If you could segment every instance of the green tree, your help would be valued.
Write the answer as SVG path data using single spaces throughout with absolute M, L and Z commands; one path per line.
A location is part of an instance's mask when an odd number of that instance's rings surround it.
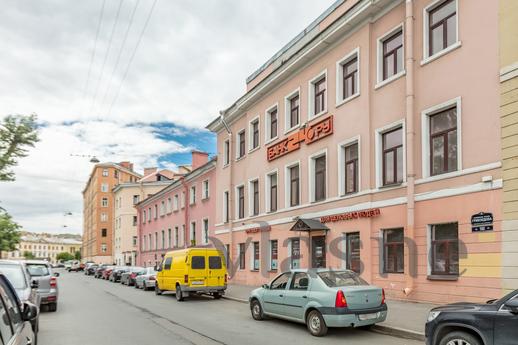
M 28 148 L 33 147 L 38 140 L 37 126 L 36 122 L 37 118 L 35 114 L 27 116 L 21 115 L 9 115 L 0 122 L 0 181 L 14 181 L 14 172 L 10 169 L 18 164 L 18 159 L 27 156 Z
M 24 251 L 23 253 L 23 257 L 28 260 L 35 259 L 35 257 L 33 253 L 29 251 Z
M 0 258 L 3 251 L 12 251 L 16 250 L 16 246 L 20 241 L 20 233 L 19 231 L 21 227 L 13 221 L 11 216 L 4 211 L 0 211 Z
M 74 255 L 71 254 L 67 252 L 62 252 L 57 254 L 56 259 L 59 261 L 65 261 L 74 260 Z
M 80 251 L 76 251 L 74 255 L 76 261 L 77 260 L 81 260 L 81 253 Z

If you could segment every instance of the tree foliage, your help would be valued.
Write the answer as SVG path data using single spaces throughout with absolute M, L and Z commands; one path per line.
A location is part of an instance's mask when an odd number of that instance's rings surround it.
M 32 252 L 28 251 L 24 251 L 23 253 L 23 257 L 28 260 L 35 259 L 35 255 Z
M 27 116 L 21 115 L 8 115 L 0 124 L 0 181 L 12 181 L 15 179 L 14 172 L 10 169 L 18 164 L 18 159 L 27 156 L 29 146 L 33 148 L 38 139 L 37 126 L 36 122 L 37 118 L 35 114 Z
M 59 261 L 65 261 L 74 260 L 74 255 L 71 254 L 67 252 L 62 252 L 57 254 L 56 259 Z
M 0 256 L 3 251 L 12 251 L 16 250 L 16 246 L 20 241 L 20 233 L 19 231 L 21 227 L 13 221 L 11 216 L 4 211 L 0 211 Z
M 80 251 L 76 251 L 74 255 L 76 261 L 77 260 L 81 260 L 81 253 Z

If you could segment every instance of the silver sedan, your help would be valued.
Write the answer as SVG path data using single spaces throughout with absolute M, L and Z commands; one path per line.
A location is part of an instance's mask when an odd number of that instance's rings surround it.
M 154 289 L 156 281 L 156 272 L 154 267 L 147 267 L 143 272 L 136 277 L 135 282 L 135 288 L 140 289 L 146 290 L 150 289 Z

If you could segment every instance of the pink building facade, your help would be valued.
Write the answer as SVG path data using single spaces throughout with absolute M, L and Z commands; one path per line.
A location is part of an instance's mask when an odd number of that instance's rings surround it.
M 498 50 L 498 3 L 479 0 L 430 0 L 369 2 L 349 0 L 337 2 L 247 80 L 247 92 L 207 127 L 217 134 L 218 150 L 215 237 L 229 249 L 231 282 L 252 285 L 265 283 L 284 270 L 295 267 L 323 267 L 356 270 L 366 281 L 383 287 L 390 298 L 441 303 L 462 300 L 479 301 L 500 297 L 502 292 L 501 254 L 502 184 L 499 108 Z
M 138 223 L 138 246 L 137 263 L 144 267 L 155 266 L 160 263 L 165 253 L 172 250 L 190 247 L 197 247 L 212 246 L 210 239 L 213 232 L 215 221 L 215 199 L 217 195 L 215 176 L 216 159 L 208 160 L 208 154 L 201 152 L 193 152 L 193 160 L 192 171 L 180 177 L 165 188 L 144 200 L 137 205 Z

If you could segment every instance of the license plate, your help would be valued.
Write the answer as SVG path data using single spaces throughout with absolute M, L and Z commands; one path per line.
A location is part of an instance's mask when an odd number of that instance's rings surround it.
M 202 281 L 192 281 L 191 284 L 194 285 L 202 285 L 205 283 Z
M 378 313 L 373 313 L 369 314 L 360 314 L 358 317 L 360 321 L 362 321 L 374 319 L 378 317 Z

